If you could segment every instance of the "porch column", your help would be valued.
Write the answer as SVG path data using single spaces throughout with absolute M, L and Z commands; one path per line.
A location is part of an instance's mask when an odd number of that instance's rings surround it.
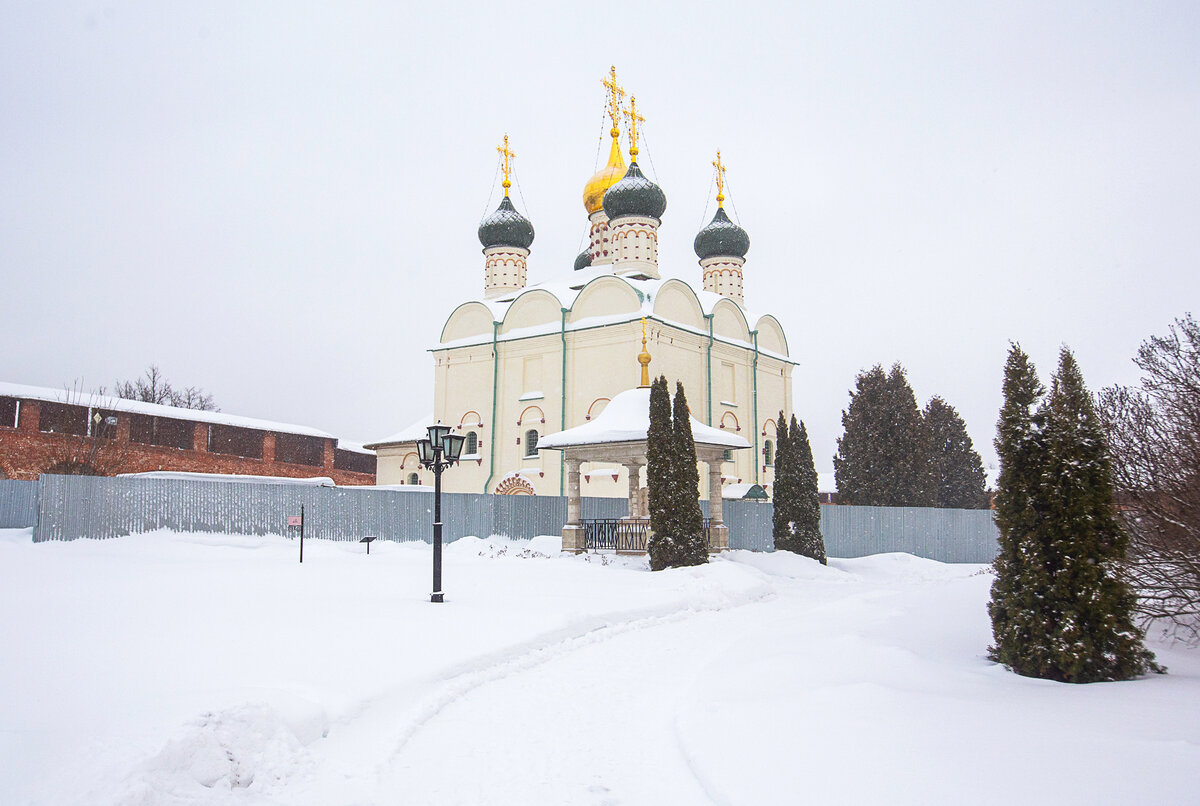
M 568 456 L 564 458 L 567 469 L 567 522 L 562 531 L 562 550 L 576 553 L 580 553 L 586 550 L 586 542 L 584 528 L 581 522 L 580 477 L 580 471 L 581 459 Z
M 723 507 L 721 476 L 721 458 L 717 457 L 708 461 L 709 475 L 709 511 L 711 524 L 709 532 L 710 536 L 709 552 L 714 553 L 729 549 L 728 531 L 723 522 Z
M 642 465 L 634 459 L 624 463 L 628 476 L 628 516 L 631 518 L 638 518 L 643 516 L 640 510 L 639 498 L 640 482 L 640 469 Z

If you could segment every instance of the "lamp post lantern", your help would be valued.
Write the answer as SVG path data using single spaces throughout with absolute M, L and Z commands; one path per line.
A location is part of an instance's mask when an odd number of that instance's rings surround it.
M 433 471 L 435 478 L 435 491 L 433 534 L 433 590 L 430 602 L 439 603 L 444 602 L 441 580 L 442 550 L 441 495 L 441 475 L 443 470 L 456 464 L 459 459 L 465 440 L 464 436 L 450 433 L 450 427 L 439 423 L 427 427 L 428 438 L 417 441 L 418 456 L 420 463 L 425 467 Z

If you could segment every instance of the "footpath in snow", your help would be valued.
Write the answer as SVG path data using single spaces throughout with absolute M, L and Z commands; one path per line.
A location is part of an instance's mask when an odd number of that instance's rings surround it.
M 463 539 L 446 547 L 445 605 L 429 604 L 430 548 L 423 544 L 350 544 L 306 540 L 304 565 L 296 563 L 296 543 L 279 538 L 157 533 L 103 541 L 32 544 L 28 530 L 0 531 L 0 616 L 4 645 L 0 689 L 0 803 L 89 804 L 404 804 L 1079 803 L 1193 803 L 1200 779 L 1200 652 L 1151 643 L 1171 674 L 1124 683 L 1071 686 L 1017 677 L 986 660 L 989 574 L 985 566 L 947 565 L 899 554 L 830 562 L 828 568 L 792 555 L 731 552 L 704 567 L 650 573 L 642 559 L 558 556 L 554 540 Z

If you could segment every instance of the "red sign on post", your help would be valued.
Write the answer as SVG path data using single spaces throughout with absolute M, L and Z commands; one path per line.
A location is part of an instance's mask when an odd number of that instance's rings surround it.
M 287 527 L 300 527 L 302 524 L 302 520 L 301 516 L 287 516 Z

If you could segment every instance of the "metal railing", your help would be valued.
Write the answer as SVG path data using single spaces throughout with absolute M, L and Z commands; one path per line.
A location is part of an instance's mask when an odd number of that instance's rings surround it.
M 642 519 L 636 520 L 617 518 L 582 519 L 585 532 L 585 545 L 588 550 L 613 550 L 619 552 L 645 552 L 649 527 L 649 520 Z
M 595 519 L 583 519 L 581 523 L 585 531 L 585 545 L 587 550 L 610 550 L 620 552 L 638 553 L 646 551 L 649 528 L 649 519 L 632 520 L 625 518 L 599 518 Z M 713 522 L 711 518 L 704 518 L 703 523 L 706 545 L 711 545 L 711 527 Z

